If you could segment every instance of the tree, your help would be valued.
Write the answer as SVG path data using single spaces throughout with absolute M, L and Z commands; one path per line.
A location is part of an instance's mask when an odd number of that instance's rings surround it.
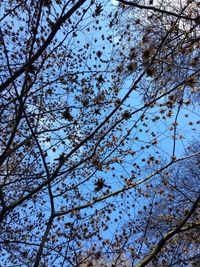
M 2 66 L 0 91 L 1 107 L 0 121 L 1 129 L 0 149 L 1 185 L 0 189 L 1 259 L 4 266 L 80 266 L 86 265 L 91 266 L 94 262 L 117 266 L 144 266 L 153 261 L 164 248 L 173 254 L 173 244 L 169 243 L 177 233 L 188 227 L 185 231 L 186 236 L 191 227 L 190 221 L 196 215 L 199 203 L 198 192 L 189 196 L 191 201 L 186 215 L 176 218 L 175 222 L 165 225 L 166 213 L 171 186 L 176 182 L 174 174 L 163 179 L 167 171 L 190 160 L 194 163 L 199 154 L 199 147 L 194 151 L 187 149 L 187 155 L 181 156 L 180 150 L 187 147 L 189 137 L 198 130 L 199 60 L 199 25 L 197 1 L 189 2 L 172 11 L 167 9 L 168 1 L 161 6 L 146 5 L 123 1 L 117 6 L 111 5 L 110 1 L 81 0 L 77 1 L 44 0 L 32 1 L 2 0 L 2 6 L 0 41 Z M 151 213 L 152 208 L 151 203 L 156 195 L 161 196 L 161 201 L 152 216 L 158 214 L 146 230 L 142 228 L 141 219 L 145 213 Z M 164 238 L 159 241 L 152 233 L 156 228 L 156 220 L 166 230 L 170 230 Z M 141 247 L 138 252 L 129 242 L 133 236 L 137 237 L 136 243 Z M 138 223 L 135 228 L 129 227 L 135 216 Z M 171 196 L 177 212 L 177 204 L 183 200 L 178 198 L 178 202 Z M 156 246 L 153 250 L 144 248 L 148 244 Z M 199 225 L 195 219 L 192 228 L 196 229 Z M 172 190 L 180 192 L 180 184 Z M 133 13 L 133 7 L 138 7 L 138 13 Z M 188 241 L 182 240 L 184 249 Z M 188 257 L 194 254 L 194 246 Z M 161 254 L 158 263 L 163 259 Z M 142 206 L 143 212 L 138 208 Z

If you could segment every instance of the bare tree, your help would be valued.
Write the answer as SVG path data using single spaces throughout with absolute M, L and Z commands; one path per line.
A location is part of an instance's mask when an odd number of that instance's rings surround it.
M 139 208 L 150 214 L 152 209 L 150 205 L 156 195 L 169 197 L 163 193 L 171 190 L 170 183 L 179 191 L 181 185 L 176 186 L 173 175 L 162 178 L 171 167 L 198 158 L 199 150 L 187 149 L 188 153 L 183 156 L 178 152 L 187 146 L 189 138 L 197 132 L 199 121 L 198 109 L 199 59 L 199 26 L 197 1 L 189 2 L 179 6 L 175 10 L 167 9 L 167 2 L 156 6 L 122 1 L 120 5 L 114 7 L 110 1 L 81 0 L 77 1 L 44 0 L 36 1 L 2 0 L 0 40 L 1 55 L 0 118 L 1 133 L 0 140 L 0 164 L 1 168 L 0 185 L 1 261 L 4 266 L 88 266 L 99 263 L 117 266 L 129 266 L 133 264 L 144 266 L 152 262 L 168 245 L 170 240 L 182 232 L 186 233 L 197 226 L 198 222 L 194 220 L 191 225 L 190 219 L 195 216 L 199 202 L 198 193 L 190 194 L 183 192 L 191 201 L 186 214 L 181 216 L 165 230 L 165 236 L 159 240 L 157 236 L 148 241 L 156 227 L 144 228 L 140 221 L 135 229 L 128 227 L 120 233 L 126 221 L 132 221 L 140 215 L 144 218 Z M 165 199 L 158 206 L 163 225 L 167 203 Z M 138 236 L 139 252 L 129 242 L 129 237 Z M 155 248 L 147 250 L 142 246 L 146 243 L 151 246 Z M 145 192 L 147 186 L 150 192 Z

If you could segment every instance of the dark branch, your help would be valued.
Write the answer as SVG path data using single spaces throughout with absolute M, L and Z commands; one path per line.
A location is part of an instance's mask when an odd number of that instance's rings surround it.
M 59 18 L 53 29 L 42 46 L 41 47 L 29 61 L 25 63 L 23 67 L 22 67 L 3 83 L 0 87 L 0 93 L 9 85 L 15 80 L 22 74 L 26 71 L 27 68 L 31 65 L 39 58 L 49 45 L 54 38 L 60 28 L 66 21 L 67 20 L 87 1 L 85 0 L 80 0 L 63 16 Z
M 157 8 L 153 6 L 140 5 L 140 4 L 133 2 L 123 0 L 119 0 L 117 1 L 123 4 L 128 6 L 132 6 L 140 9 L 149 10 L 161 13 L 162 14 L 164 14 L 176 17 L 176 18 L 183 19 L 195 22 L 198 22 L 200 18 L 199 17 L 199 16 L 195 18 L 189 17 L 190 16 L 180 15 L 171 11 L 164 10 L 159 8 Z
M 185 230 L 184 227 L 187 222 L 191 217 L 199 204 L 200 200 L 200 195 L 193 204 L 188 214 L 183 220 L 174 230 L 170 231 L 166 234 L 164 236 L 158 243 L 157 245 L 150 254 L 143 259 L 136 267 L 143 267 L 145 266 L 153 260 L 156 256 L 162 249 L 165 245 L 167 241 L 173 237 L 178 233 L 186 231 L 187 227 Z

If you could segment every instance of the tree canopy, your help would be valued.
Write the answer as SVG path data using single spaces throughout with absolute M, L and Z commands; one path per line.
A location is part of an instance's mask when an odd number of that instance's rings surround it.
M 200 71 L 200 5 L 198 0 L 181 0 L 175 2 L 171 0 L 112 1 L 108 0 L 2 0 L 0 16 L 0 52 L 1 56 L 0 113 L 0 230 L 0 266 L 62 267 L 119 266 L 199 266 L 200 258 L 199 241 L 200 163 L 199 123 Z

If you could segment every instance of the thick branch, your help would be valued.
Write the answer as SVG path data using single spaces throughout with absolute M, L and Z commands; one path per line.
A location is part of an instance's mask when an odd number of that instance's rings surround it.
M 37 252 L 36 259 L 33 267 L 38 267 L 41 259 L 41 255 L 42 257 L 44 247 L 49 233 L 51 229 L 51 226 L 53 221 L 53 217 L 50 217 L 46 227 L 46 229 L 41 241 L 40 246 Z
M 188 16 L 182 15 L 180 15 L 171 11 L 164 10 L 159 8 L 153 7 L 155 6 L 150 6 L 142 5 L 137 3 L 124 0 L 119 0 L 117 1 L 123 4 L 128 6 L 132 6 L 140 9 L 149 10 L 156 12 L 160 12 L 159 13 L 168 15 L 173 16 L 180 19 L 184 19 L 186 20 L 198 22 L 200 18 L 199 17 L 193 18 Z
M 174 230 L 170 231 L 164 235 L 162 239 L 159 241 L 157 245 L 150 254 L 143 259 L 136 267 L 141 267 L 145 266 L 152 261 L 155 257 L 162 249 L 165 245 L 167 241 L 173 237 L 178 233 L 183 232 L 190 229 L 188 225 L 188 227 L 184 225 L 187 223 L 187 222 L 191 217 L 195 211 L 200 201 L 200 196 L 199 196 L 194 203 L 191 208 L 189 213 L 188 214 L 183 220 Z

